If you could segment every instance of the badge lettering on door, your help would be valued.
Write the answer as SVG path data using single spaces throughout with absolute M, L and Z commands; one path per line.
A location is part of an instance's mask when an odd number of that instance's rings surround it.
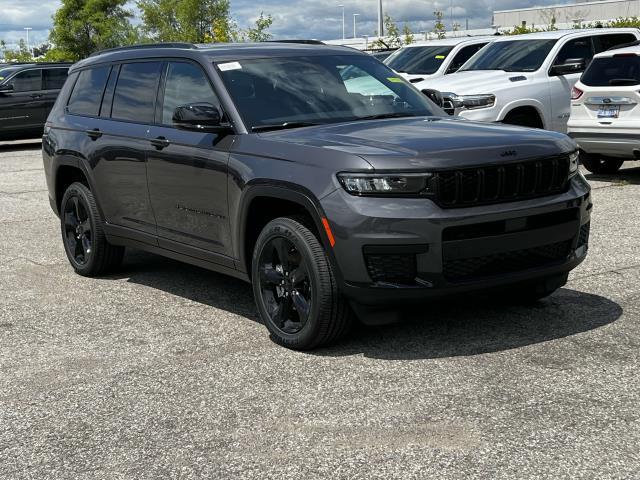
M 204 215 L 216 218 L 222 220 L 226 218 L 226 217 L 215 213 L 198 209 L 190 208 L 180 204 L 177 204 L 176 207 L 179 210 L 197 214 L 202 215 Z

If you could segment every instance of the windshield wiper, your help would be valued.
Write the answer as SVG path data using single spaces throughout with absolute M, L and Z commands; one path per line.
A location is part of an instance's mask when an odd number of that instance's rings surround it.
M 272 124 L 252 126 L 252 132 L 257 132 L 277 130 L 282 130 L 294 128 L 299 128 L 304 127 L 321 125 L 320 123 L 306 122 L 298 121 L 293 122 L 286 122 L 279 124 Z

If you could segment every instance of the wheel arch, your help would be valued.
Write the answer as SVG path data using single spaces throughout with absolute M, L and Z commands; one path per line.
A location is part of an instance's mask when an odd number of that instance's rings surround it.
M 506 119 L 507 116 L 521 111 L 523 112 L 528 111 L 535 111 L 541 123 L 543 129 L 546 129 L 550 126 L 546 117 L 544 105 L 540 102 L 536 100 L 530 99 L 529 100 L 525 99 L 508 104 L 502 109 L 498 117 L 497 121 L 502 122 Z
M 60 211 L 61 201 L 68 186 L 77 181 L 84 184 L 89 188 L 97 199 L 96 194 L 91 175 L 82 159 L 72 155 L 66 155 L 56 158 L 54 172 L 54 197 L 56 212 L 59 216 Z M 98 201 L 98 210 L 102 216 L 99 202 Z

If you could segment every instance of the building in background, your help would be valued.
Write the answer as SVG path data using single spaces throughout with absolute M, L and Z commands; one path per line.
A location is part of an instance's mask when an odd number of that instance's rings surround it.
M 605 22 L 619 18 L 640 17 L 640 0 L 604 0 L 598 1 L 574 3 L 549 6 L 497 11 L 493 12 L 493 25 L 504 29 L 508 29 L 518 26 L 524 25 L 528 27 L 543 27 L 555 22 L 557 29 L 572 28 L 577 25 L 593 24 L 599 22 Z

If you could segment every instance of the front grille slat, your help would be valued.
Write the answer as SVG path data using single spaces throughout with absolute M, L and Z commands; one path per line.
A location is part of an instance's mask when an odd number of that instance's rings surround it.
M 460 207 L 522 200 L 535 197 L 560 193 L 568 187 L 569 157 L 565 156 L 538 160 L 513 163 L 505 165 L 471 168 L 440 172 L 435 175 L 436 187 L 435 200 L 444 208 Z

